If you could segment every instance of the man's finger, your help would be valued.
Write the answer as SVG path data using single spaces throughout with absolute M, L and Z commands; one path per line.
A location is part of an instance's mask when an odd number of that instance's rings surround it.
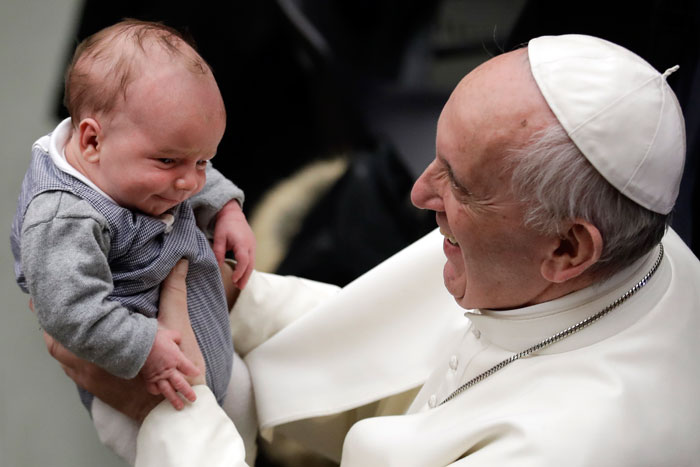
M 57 341 L 51 337 L 48 333 L 44 332 L 42 336 L 45 342 L 48 352 L 53 358 L 59 362 L 65 374 L 77 384 L 82 387 L 86 387 L 92 378 L 101 377 L 106 373 L 95 365 L 81 359 Z
M 165 327 L 169 329 L 178 330 L 182 332 L 184 326 L 189 326 L 189 319 L 187 315 L 187 290 L 186 281 L 188 266 L 188 261 L 183 259 L 178 262 L 162 284 L 160 297 L 158 321 Z
M 71 367 L 75 366 L 79 361 L 80 359 L 54 339 L 47 333 L 43 331 L 43 337 L 49 354 L 60 363 L 64 366 Z
M 189 264 L 188 260 L 183 258 L 178 261 L 173 268 L 160 287 L 170 289 L 186 292 L 186 280 Z

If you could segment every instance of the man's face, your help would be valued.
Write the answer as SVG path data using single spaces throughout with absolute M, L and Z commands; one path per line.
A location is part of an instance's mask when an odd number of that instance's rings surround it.
M 538 302 L 549 285 L 540 275 L 540 266 L 549 241 L 522 224 L 523 206 L 513 196 L 510 189 L 510 174 L 506 162 L 508 150 L 522 147 L 534 132 L 542 128 L 551 117 L 544 101 L 538 92 L 520 52 L 498 57 L 471 73 L 460 83 L 445 106 L 438 122 L 435 159 L 416 182 L 412 192 L 412 201 L 418 208 L 435 210 L 437 223 L 445 237 L 443 249 L 447 259 L 443 273 L 446 288 L 463 308 L 510 308 Z
M 135 80 L 129 88 L 126 101 L 104 119 L 102 137 L 99 143 L 100 158 L 94 182 L 121 206 L 157 216 L 199 192 L 205 184 L 205 170 L 207 163 L 215 154 L 225 128 L 225 117 L 219 92 L 212 77 L 197 76 L 179 67 L 173 66 Z

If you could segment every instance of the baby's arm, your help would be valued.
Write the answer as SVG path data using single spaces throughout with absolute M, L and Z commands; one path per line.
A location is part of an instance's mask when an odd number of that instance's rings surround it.
M 181 339 L 180 334 L 176 331 L 159 326 L 152 348 L 141 371 L 142 375 L 147 383 L 147 390 L 154 395 L 163 394 L 178 411 L 183 408 L 184 404 L 176 392 L 180 393 L 191 402 L 195 400 L 196 396 L 190 384 L 186 381 L 185 376 L 193 377 L 199 375 L 199 370 L 184 354 L 179 346 Z
M 198 225 L 214 243 L 214 252 L 220 264 L 223 262 L 226 251 L 232 250 L 237 263 L 232 279 L 240 290 L 245 286 L 254 267 L 256 242 L 252 231 L 243 213 L 242 208 L 244 197 L 242 191 L 209 164 L 206 173 L 207 179 L 204 189 L 190 200 L 196 216 Z
M 48 333 L 77 355 L 96 364 L 117 376 L 128 379 L 136 376 L 147 358 L 157 332 L 157 320 L 130 311 L 117 302 L 105 299 L 113 291 L 112 276 L 106 257 L 111 244 L 106 220 L 86 202 L 70 194 L 55 192 L 41 195 L 32 202 L 27 211 L 22 231 L 22 267 L 40 324 Z

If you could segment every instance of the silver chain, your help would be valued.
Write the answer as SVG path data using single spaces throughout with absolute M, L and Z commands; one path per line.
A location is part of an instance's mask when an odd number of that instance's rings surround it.
M 540 342 L 533 346 L 504 360 L 482 373 L 462 385 L 454 391 L 437 406 L 441 406 L 466 390 L 517 360 L 527 357 L 583 329 L 606 315 L 611 311 L 619 306 L 642 288 L 654 274 L 657 270 L 662 260 L 664 253 L 663 245 L 660 244 L 660 252 L 653 266 L 641 280 L 625 293 L 603 309 L 597 313 Z

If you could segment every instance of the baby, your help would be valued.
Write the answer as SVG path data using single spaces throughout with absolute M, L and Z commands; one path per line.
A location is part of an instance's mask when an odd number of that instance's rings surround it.
M 11 235 L 17 281 L 22 289 L 30 294 L 42 328 L 69 349 L 120 377 L 129 379 L 142 374 L 151 393 L 164 395 L 177 409 L 185 405 L 180 396 L 193 401 L 195 396 L 185 377 L 199 372 L 180 350 L 178 334 L 158 326 L 157 315 L 160 284 L 181 257 L 189 260 L 187 286 L 190 321 L 205 359 L 207 383 L 222 404 L 227 393 L 234 358 L 226 301 L 219 268 L 227 251 L 232 249 L 237 260 L 233 280 L 239 288 L 244 287 L 253 267 L 255 240 L 241 209 L 244 193 L 210 166 L 224 132 L 226 119 L 223 101 L 211 69 L 178 32 L 157 23 L 128 20 L 102 30 L 79 44 L 66 75 L 66 105 L 71 116 L 33 145 L 33 157 L 23 183 Z M 81 389 L 81 400 L 91 412 L 100 432 L 92 396 Z

